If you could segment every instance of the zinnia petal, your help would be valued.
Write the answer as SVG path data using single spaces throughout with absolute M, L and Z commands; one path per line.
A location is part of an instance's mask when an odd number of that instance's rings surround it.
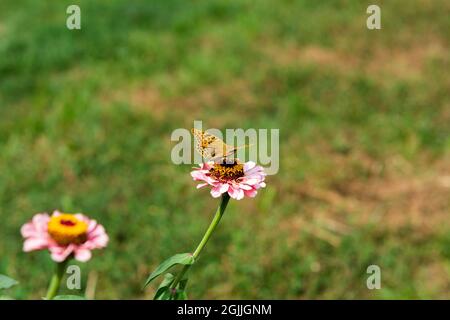
M 79 249 L 75 249 L 74 254 L 75 259 L 81 262 L 86 262 L 91 259 L 92 254 L 90 250 L 81 248 L 77 248 Z
M 211 195 L 215 198 L 220 197 L 223 193 L 227 192 L 228 188 L 229 188 L 228 184 L 220 184 L 219 182 L 219 184 L 212 188 L 211 191 Z
M 253 189 L 249 190 L 245 190 L 245 192 L 244 190 L 245 196 L 250 197 L 252 198 L 256 196 L 257 192 L 257 190 Z
M 62 262 L 66 260 L 73 252 L 75 248 L 75 246 L 71 244 L 65 247 L 63 246 L 59 246 L 51 247 L 50 250 L 52 259 L 57 262 Z
M 29 238 L 24 241 L 23 250 L 24 252 L 28 252 L 36 250 L 40 250 L 44 249 L 48 247 L 48 239 L 44 238 L 35 238 L 31 237 L 33 238 Z
M 247 172 L 254 168 L 256 165 L 256 163 L 252 161 L 249 161 L 245 163 L 244 166 L 244 172 Z
M 203 184 L 199 184 L 195 187 L 198 189 L 202 188 L 203 187 L 208 185 L 208 183 L 201 183 Z

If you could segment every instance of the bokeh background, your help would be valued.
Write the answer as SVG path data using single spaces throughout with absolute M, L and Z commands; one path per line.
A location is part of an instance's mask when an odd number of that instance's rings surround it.
M 192 271 L 188 291 L 190 298 L 327 299 L 450 298 L 450 94 L 449 51 L 450 1 L 390 1 L 222 0 L 198 1 L 103 0 L 65 1 L 1 0 L 0 9 L 0 272 L 20 280 L 20 285 L 6 292 L 19 299 L 43 297 L 53 268 L 47 252 L 23 253 L 20 227 L 36 213 L 56 209 L 84 213 L 102 222 L 112 238 L 107 249 L 95 252 L 92 261 L 81 265 L 83 290 L 88 286 L 98 299 L 151 299 L 156 287 L 140 290 L 147 276 L 158 263 L 175 253 L 193 251 L 210 221 L 218 202 L 205 190 L 197 190 L 189 174 L 191 165 L 172 165 L 170 134 L 175 128 L 190 128 L 195 120 L 203 120 L 206 128 L 280 128 L 280 172 L 267 178 L 268 186 L 254 199 L 230 202 L 226 215 Z M 82 31 L 69 31 L 66 27 L 66 7 L 72 3 L 81 6 Z M 374 32 L 366 29 L 366 7 L 371 4 L 381 5 L 382 29 Z M 368 290 L 366 268 L 373 263 L 382 269 L 382 290 Z

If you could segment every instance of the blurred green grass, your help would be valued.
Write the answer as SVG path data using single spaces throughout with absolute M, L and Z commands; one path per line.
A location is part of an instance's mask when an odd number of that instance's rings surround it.
M 0 10 L 0 271 L 19 280 L 21 285 L 8 292 L 18 298 L 39 298 L 44 295 L 52 265 L 46 252 L 23 254 L 19 227 L 37 212 L 59 209 L 69 212 L 81 211 L 103 223 L 111 237 L 109 247 L 82 265 L 84 287 L 89 273 L 98 272 L 97 298 L 150 298 L 153 290 L 140 291 L 148 274 L 162 260 L 175 253 L 193 250 L 207 226 L 217 203 L 205 190 L 196 190 L 189 176 L 190 166 L 174 166 L 170 160 L 170 133 L 176 128 L 192 126 L 193 120 L 203 120 L 208 127 L 229 128 L 281 128 L 280 173 L 268 178 L 268 186 L 256 199 L 232 202 L 221 225 L 193 270 L 188 294 L 193 298 L 297 299 L 302 298 L 449 298 L 450 281 L 449 192 L 450 148 L 449 1 L 250 1 L 246 0 L 178 1 L 77 1 L 82 10 L 82 31 L 70 31 L 65 28 L 66 9 L 73 1 L 1 1 Z M 370 31 L 365 28 L 366 7 L 377 2 L 382 9 L 382 30 Z M 366 289 L 366 267 L 372 263 L 382 267 L 382 290 Z

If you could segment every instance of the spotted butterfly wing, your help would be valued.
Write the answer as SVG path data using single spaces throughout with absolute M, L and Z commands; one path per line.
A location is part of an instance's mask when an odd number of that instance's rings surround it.
M 223 162 L 223 160 L 231 156 L 236 152 L 237 148 L 226 144 L 219 138 L 213 135 L 203 131 L 194 128 L 191 130 L 195 138 L 196 146 L 196 150 L 201 154 L 203 158 L 207 161 Z

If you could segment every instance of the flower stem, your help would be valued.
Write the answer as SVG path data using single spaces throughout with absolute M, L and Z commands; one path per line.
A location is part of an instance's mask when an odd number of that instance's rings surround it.
M 230 199 L 230 196 L 226 193 L 222 195 L 220 204 L 217 210 L 213 219 L 203 237 L 193 254 L 194 260 L 195 261 L 199 255 L 202 250 L 205 246 L 215 229 L 223 215 Z M 175 289 L 178 284 L 182 279 L 185 274 L 189 269 L 192 265 L 185 265 L 181 271 L 176 277 L 171 286 L 172 289 Z
M 193 254 L 194 259 L 196 259 L 208 241 L 223 215 L 229 201 L 230 197 L 227 193 L 226 194 L 222 196 L 220 204 L 212 221 L 201 241 L 197 247 Z
M 57 295 L 60 285 L 62 278 L 64 274 L 68 259 L 64 261 L 56 264 L 56 265 L 55 271 L 51 279 L 49 287 L 47 291 L 46 298 L 46 300 L 51 300 Z

